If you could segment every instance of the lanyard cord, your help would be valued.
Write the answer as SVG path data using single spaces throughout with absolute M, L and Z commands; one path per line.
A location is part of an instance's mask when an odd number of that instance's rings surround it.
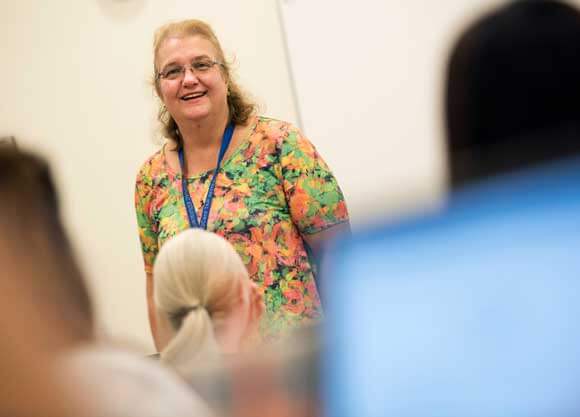
M 209 214 L 214 195 L 217 175 L 221 165 L 224 156 L 231 141 L 235 127 L 234 123 L 230 121 L 224 132 L 222 139 L 216 167 L 214 171 L 212 179 L 210 183 L 204 205 L 203 207 L 201 219 L 199 220 L 188 189 L 187 179 L 185 175 L 185 158 L 183 149 L 182 145 L 178 152 L 182 176 L 182 191 L 184 203 L 187 213 L 190 227 L 197 228 L 207 229 Z

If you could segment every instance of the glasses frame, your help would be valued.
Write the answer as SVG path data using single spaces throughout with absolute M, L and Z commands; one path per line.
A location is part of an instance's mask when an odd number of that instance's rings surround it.
M 225 69 L 225 63 L 212 59 L 208 59 L 206 62 L 204 59 L 203 63 L 211 64 L 210 68 L 206 71 L 200 71 L 195 69 L 193 66 L 201 61 L 195 61 L 187 65 L 178 67 L 180 70 L 180 74 L 177 78 L 173 79 L 167 78 L 166 71 L 156 71 L 155 78 L 156 81 L 162 80 L 173 81 L 179 80 L 183 79 L 188 68 L 194 75 L 198 76 L 200 73 L 202 74 L 207 72 L 211 70 L 214 66 L 218 65 Z M 171 69 L 177 69 L 177 67 Z

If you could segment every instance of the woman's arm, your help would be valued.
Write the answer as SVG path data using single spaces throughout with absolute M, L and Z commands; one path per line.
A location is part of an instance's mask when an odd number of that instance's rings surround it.
M 317 264 L 318 270 L 315 278 L 317 282 L 320 297 L 324 298 L 322 292 L 325 285 L 321 281 L 324 275 L 322 258 L 327 241 L 336 235 L 350 230 L 348 212 L 343 194 L 336 179 L 327 165 L 310 141 L 304 137 L 300 131 L 290 126 L 278 145 L 279 156 L 282 185 L 292 220 L 310 251 L 311 260 Z
M 325 302 L 325 288 L 328 284 L 324 282 L 327 275 L 325 264 L 328 262 L 324 260 L 325 251 L 327 244 L 339 235 L 347 236 L 350 235 L 350 225 L 348 221 L 327 228 L 319 232 L 303 236 L 304 240 L 309 247 L 317 267 L 316 282 L 320 298 L 323 303 Z
M 344 233 L 350 230 L 348 213 L 342 192 L 336 179 L 329 168 L 315 148 L 297 129 L 290 129 L 280 145 L 280 163 L 282 179 L 282 184 L 292 219 L 316 261 L 320 261 L 325 243 L 336 235 Z
M 350 232 L 350 225 L 348 221 L 330 227 L 320 232 L 308 235 L 304 235 L 303 238 L 310 248 L 315 259 L 320 262 L 323 255 L 326 243 L 332 240 L 338 235 L 348 235 Z
M 156 313 L 154 299 L 154 290 L 153 275 L 150 273 L 146 273 L 146 292 L 148 315 L 151 332 L 156 350 L 159 351 L 159 345 L 158 341 L 157 332 Z
M 142 168 L 137 176 L 134 200 L 140 241 L 144 259 L 146 272 L 146 298 L 148 317 L 151 332 L 156 349 L 158 349 L 156 318 L 154 298 L 154 287 L 153 274 L 151 273 L 153 262 L 158 250 L 157 243 L 157 233 L 151 213 L 151 204 L 153 193 L 151 184 L 152 180 L 146 171 Z

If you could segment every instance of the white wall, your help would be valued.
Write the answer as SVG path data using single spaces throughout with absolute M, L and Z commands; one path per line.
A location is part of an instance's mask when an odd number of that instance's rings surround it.
M 135 342 L 144 351 L 152 350 L 147 321 L 145 299 L 145 283 L 133 205 L 134 180 L 139 166 L 154 149 L 154 103 L 152 91 L 147 82 L 150 76 L 152 35 L 155 28 L 168 20 L 195 17 L 205 19 L 214 25 L 228 55 L 237 57 L 241 83 L 267 106 L 264 113 L 295 122 L 295 116 L 281 35 L 274 2 L 266 0 L 227 1 L 155 0 L 99 0 L 69 1 L 20 0 L 11 2 L 3 1 L 0 6 L 0 32 L 2 60 L 0 83 L 0 135 L 15 135 L 20 144 L 43 153 L 52 162 L 61 192 L 66 222 L 89 280 L 104 330 L 116 337 Z
M 346 194 L 354 226 L 359 226 L 378 216 L 398 215 L 405 211 L 418 209 L 437 201 L 445 190 L 446 176 L 442 128 L 442 114 L 441 105 L 444 67 L 450 45 L 464 25 L 476 14 L 499 2 L 476 0 L 449 0 L 434 2 L 419 0 L 394 1 L 376 0 L 342 1 L 330 0 L 279 0 L 298 100 L 298 107 L 306 134 L 314 140 L 318 148 L 333 168 Z

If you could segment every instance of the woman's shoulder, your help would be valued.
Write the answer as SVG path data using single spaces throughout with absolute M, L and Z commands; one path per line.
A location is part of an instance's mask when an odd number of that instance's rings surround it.
M 302 136 L 302 134 L 296 126 L 289 122 L 265 116 L 257 116 L 256 127 L 255 131 L 263 136 L 265 139 L 274 141 L 279 144 L 288 139 L 289 137 Z
M 86 406 L 97 415 L 121 416 L 145 415 L 149 416 L 182 415 L 211 416 L 207 406 L 200 397 L 187 386 L 182 380 L 155 361 L 140 357 L 132 352 L 111 347 L 97 346 L 86 346 L 67 352 L 67 356 L 58 357 L 61 378 L 66 381 L 74 381 L 76 390 L 90 399 Z M 119 400 L 115 395 L 119 393 L 123 393 L 123 399 Z M 163 410 L 156 406 L 163 403 Z
M 258 115 L 260 116 L 256 116 L 258 126 L 267 127 L 273 130 L 280 130 L 284 131 L 289 130 L 298 130 L 298 128 L 290 122 L 263 115 Z
M 164 153 L 164 145 L 145 160 L 141 165 L 138 172 L 137 177 L 139 179 L 147 178 L 152 179 L 167 175 L 166 163 Z

